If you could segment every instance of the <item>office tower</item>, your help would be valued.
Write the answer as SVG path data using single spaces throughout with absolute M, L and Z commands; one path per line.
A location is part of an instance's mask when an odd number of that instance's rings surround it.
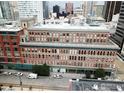
M 37 16 L 37 18 L 38 22 L 42 22 L 43 18 L 43 5 L 42 1 L 18 1 L 19 14 L 19 18 L 26 18 L 30 17 Z
M 86 17 L 91 16 L 93 16 L 94 4 L 94 2 L 92 1 L 83 1 L 83 10 L 84 14 L 82 14 Z
M 112 20 L 112 16 L 120 12 L 121 1 L 106 1 L 105 3 L 104 12 L 103 10 L 103 15 L 107 23 L 108 22 Z
M 2 18 L 5 19 L 13 19 L 13 13 L 11 7 L 11 5 L 9 1 L 0 1 L 0 6 L 2 14 Z
M 83 16 L 86 17 L 87 17 L 87 1 L 83 1 Z
M 53 6 L 53 13 L 56 13 L 57 14 L 57 18 L 59 18 L 60 7 L 58 5 L 54 5 L 56 6 Z
M 122 2 L 121 5 L 120 10 L 120 14 L 117 26 L 115 34 L 113 34 L 111 38 L 121 49 L 118 51 L 121 52 L 123 46 L 124 40 L 124 24 L 123 26 L 124 22 L 123 19 L 124 21 L 124 2 Z
M 0 18 L 3 18 L 2 13 L 1 6 L 0 9 Z
M 46 19 L 49 17 L 48 5 L 48 1 L 43 1 L 43 18 Z
M 94 7 L 94 8 L 93 12 L 95 16 L 99 17 L 103 17 L 103 11 L 104 5 L 104 1 L 95 1 L 97 2 L 93 1 L 95 2 Z
M 12 8 L 13 19 L 15 20 L 19 20 L 19 15 L 18 6 L 17 2 L 18 3 L 17 1 L 10 1 L 11 8 L 10 6 L 11 10 Z
M 73 3 L 69 2 L 65 4 L 65 9 L 67 14 L 73 14 Z
M 78 15 L 76 16 L 81 15 L 82 17 L 83 13 L 83 9 L 79 8 L 75 8 L 77 9 L 74 9 L 74 15 Z

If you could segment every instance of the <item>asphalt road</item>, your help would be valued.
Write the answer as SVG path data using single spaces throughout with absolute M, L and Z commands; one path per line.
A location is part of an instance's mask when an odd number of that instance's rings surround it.
M 22 85 L 37 85 L 41 86 L 54 87 L 61 87 L 65 90 L 68 90 L 69 86 L 69 79 L 74 78 L 79 78 L 82 76 L 78 74 L 79 75 L 75 74 L 71 74 L 63 73 L 58 73 L 56 74 L 60 74 L 64 76 L 63 77 L 62 79 L 56 79 L 50 76 L 49 77 L 39 76 L 38 75 L 38 79 L 28 79 L 27 76 L 30 72 L 22 72 L 25 74 L 21 77 L 22 83 Z M 16 84 L 20 84 L 20 81 L 18 76 L 10 75 L 4 75 L 0 74 L 0 83 L 7 83 Z M 9 72 L 17 72 L 19 71 L 9 70 Z M 51 73 L 51 74 L 55 74 L 56 73 Z

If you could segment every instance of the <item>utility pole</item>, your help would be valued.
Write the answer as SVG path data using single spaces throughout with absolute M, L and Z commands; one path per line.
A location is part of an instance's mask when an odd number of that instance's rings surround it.
M 22 85 L 22 80 L 20 75 L 19 78 L 20 82 L 21 92 L 23 90 Z

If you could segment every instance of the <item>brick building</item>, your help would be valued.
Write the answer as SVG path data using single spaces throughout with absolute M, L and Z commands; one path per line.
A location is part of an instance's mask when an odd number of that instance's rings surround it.
M 21 28 L 16 27 L 4 26 L 5 27 L 0 27 L 0 63 L 14 63 L 12 64 L 18 63 L 22 63 L 23 61 L 21 59 L 21 53 L 19 45 L 20 41 L 20 35 L 23 34 L 23 29 Z
M 100 26 L 88 26 L 90 25 L 86 24 L 83 26 L 72 26 L 69 24 L 60 24 L 48 24 L 44 25 L 36 25 L 27 29 L 28 30 L 28 34 L 27 41 L 23 40 L 21 40 L 26 38 L 21 38 L 20 48 L 21 48 L 22 59 L 24 63 L 24 64 L 28 64 L 32 65 L 37 64 L 42 64 L 46 63 L 51 66 L 51 71 L 56 72 L 84 72 L 85 70 L 89 70 L 93 71 L 95 69 L 100 67 L 107 70 L 107 71 L 111 71 L 114 67 L 114 61 L 116 58 L 116 53 L 119 48 L 118 46 L 108 39 L 110 34 L 109 31 L 104 25 Z

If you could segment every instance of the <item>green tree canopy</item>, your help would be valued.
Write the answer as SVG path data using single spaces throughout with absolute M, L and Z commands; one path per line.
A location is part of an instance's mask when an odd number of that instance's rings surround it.
M 101 68 L 97 69 L 96 68 L 95 74 L 95 78 L 104 78 L 105 76 L 105 70 Z
M 41 76 L 49 76 L 50 72 L 50 67 L 46 64 L 42 64 L 44 65 L 34 65 L 32 69 L 33 73 L 36 73 Z
M 0 69 L 3 69 L 3 65 L 0 64 Z

